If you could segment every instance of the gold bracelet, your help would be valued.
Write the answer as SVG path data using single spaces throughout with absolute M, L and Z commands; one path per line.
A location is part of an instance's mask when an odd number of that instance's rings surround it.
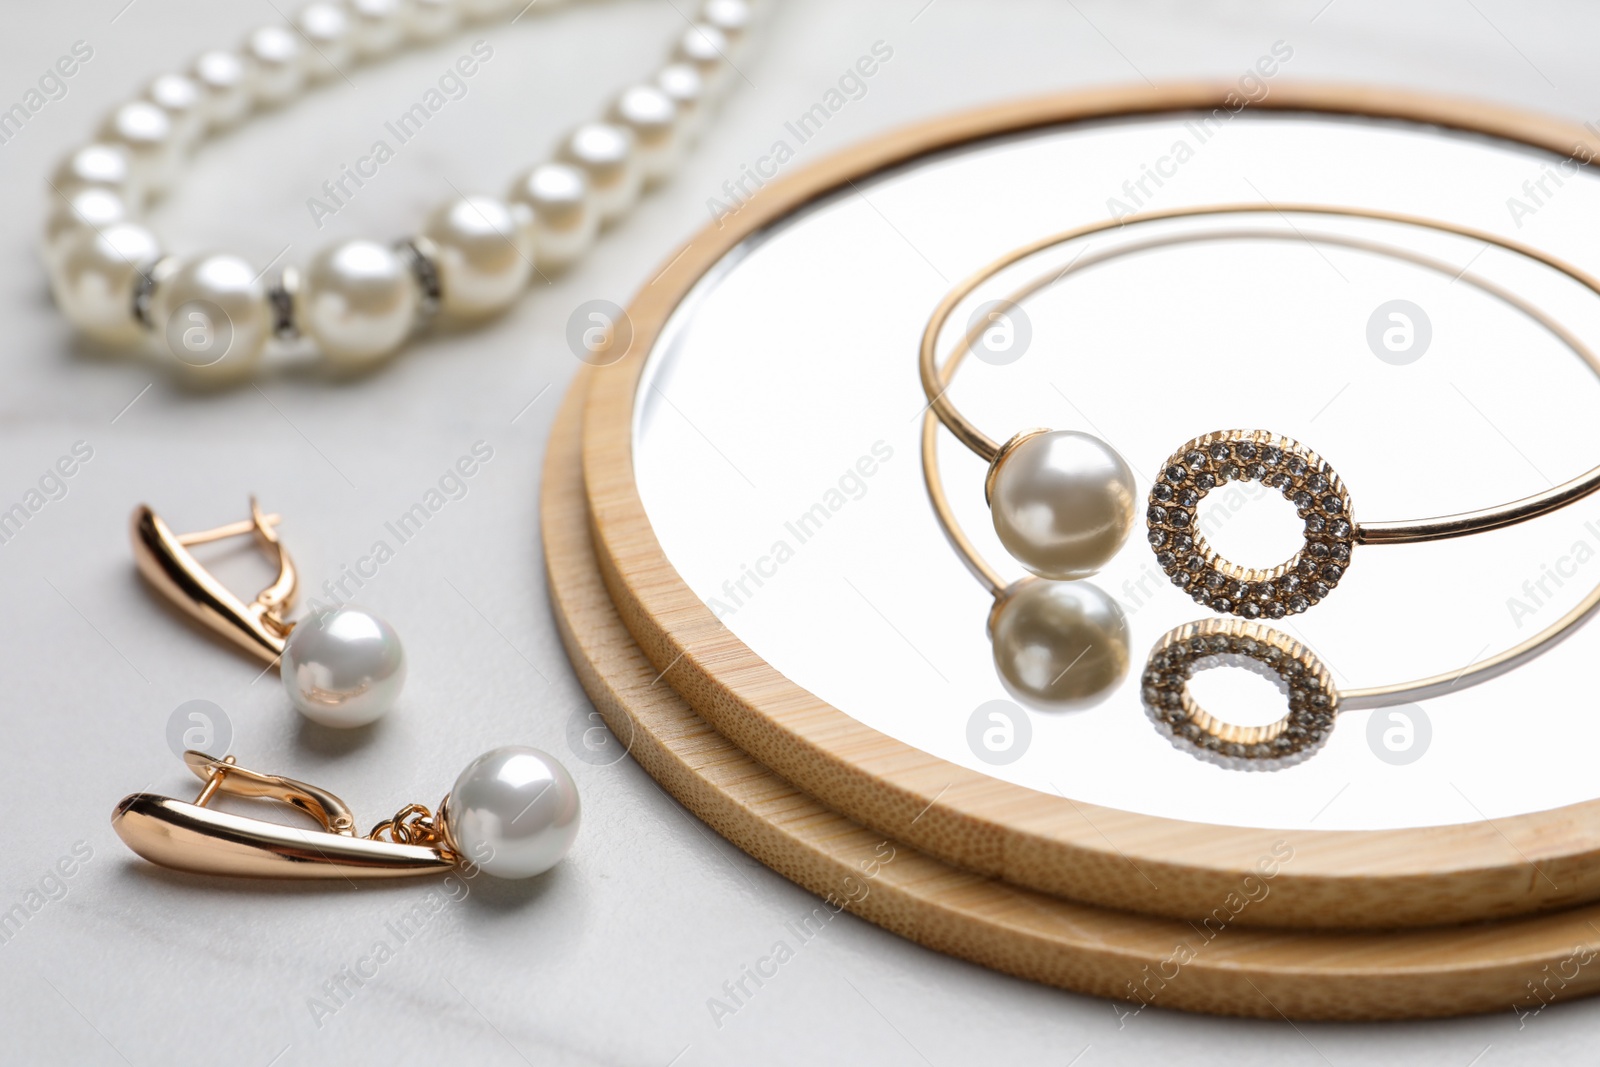
M 1414 680 L 1339 692 L 1322 662 L 1307 646 L 1258 622 L 1216 619 L 1185 624 L 1160 637 L 1148 657 L 1141 686 L 1142 701 L 1150 718 L 1180 749 L 1236 769 L 1276 770 L 1309 757 L 1326 741 L 1339 710 L 1368 709 L 1424 700 L 1479 684 L 1519 667 L 1567 637 L 1600 606 L 1598 585 L 1556 622 L 1520 643 L 1462 670 Z M 943 484 L 937 453 L 939 414 L 932 404 L 924 416 L 921 450 L 925 487 L 939 525 L 960 559 L 994 598 L 988 625 L 997 672 L 1008 691 L 1026 704 L 1060 710 L 1088 707 L 1104 699 L 1126 676 L 1130 659 L 1126 621 L 1116 601 L 1089 581 L 1026 578 L 1010 583 L 982 557 L 956 520 Z M 1041 275 L 1000 301 L 1014 306 L 1065 277 L 1122 256 L 1176 244 L 1239 239 L 1307 240 L 1389 255 L 1447 275 L 1488 293 L 1538 322 L 1600 375 L 1600 357 L 1549 315 L 1511 291 L 1447 263 L 1410 250 L 1345 235 L 1234 229 L 1164 236 L 1076 257 L 1066 268 Z M 1289 713 L 1270 725 L 1245 727 L 1207 713 L 1188 692 L 1187 682 L 1198 671 L 1226 663 L 1268 674 L 1288 695 Z M 972 330 L 933 374 L 942 397 L 980 331 Z M 1224 213 L 1235 209 L 1224 207 L 1185 214 Z
M 1350 494 L 1334 469 L 1314 451 L 1287 437 L 1259 429 L 1218 431 L 1198 436 L 1177 449 L 1163 465 L 1147 502 L 1148 539 L 1171 582 L 1208 608 L 1248 619 L 1277 618 L 1305 611 L 1328 595 L 1347 571 L 1355 545 L 1424 542 L 1495 530 L 1557 510 L 1600 489 L 1600 467 L 1541 493 L 1492 508 L 1417 521 L 1359 523 L 1353 518 Z M 933 312 L 922 339 L 918 366 L 930 411 L 966 446 L 990 464 L 984 490 L 1001 543 L 1026 569 L 1046 579 L 1069 580 L 1092 575 L 1117 552 L 1135 524 L 1137 490 L 1126 462 L 1104 440 L 1078 431 L 1028 429 L 999 444 L 956 410 L 937 366 L 937 340 L 954 309 L 983 282 L 1036 253 L 1113 229 L 1201 215 L 1275 213 L 1361 218 L 1421 227 L 1492 244 L 1549 266 L 1600 295 L 1600 281 L 1569 263 L 1514 240 L 1456 224 L 1371 209 L 1320 205 L 1248 203 L 1171 209 L 1087 225 L 1048 237 L 1005 254 L 954 287 Z M 1257 481 L 1283 492 L 1305 523 L 1304 544 L 1289 560 L 1269 569 L 1245 567 L 1219 556 L 1196 527 L 1195 509 L 1207 493 L 1230 480 Z M 968 352 L 981 330 L 967 333 L 957 355 Z

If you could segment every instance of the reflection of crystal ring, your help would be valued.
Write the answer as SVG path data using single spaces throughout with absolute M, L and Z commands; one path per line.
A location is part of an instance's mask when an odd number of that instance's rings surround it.
M 1279 618 L 1304 611 L 1327 596 L 1346 571 L 1355 540 L 1349 496 L 1336 472 L 1318 455 L 1293 440 L 1261 431 L 1216 432 L 1191 440 L 1169 458 L 1150 493 L 1147 520 L 1150 542 L 1160 566 L 1177 586 L 1208 608 L 1249 618 Z M 1278 490 L 1293 504 L 1304 523 L 1305 545 L 1287 561 L 1269 569 L 1246 568 L 1221 557 L 1208 545 L 1196 519 L 1198 505 L 1211 490 L 1230 481 L 1254 481 Z
M 1150 498 L 1147 516 L 1152 546 L 1175 584 L 1208 608 L 1249 618 L 1277 618 L 1309 609 L 1332 590 L 1344 573 L 1354 544 L 1423 542 L 1494 530 L 1543 515 L 1600 491 L 1600 467 L 1540 493 L 1496 507 L 1418 521 L 1356 524 L 1338 479 L 1315 454 L 1293 442 L 1258 430 L 1210 434 L 1191 442 L 1169 459 Z M 922 337 L 918 364 L 930 411 L 958 440 L 990 464 L 984 488 L 996 532 L 1007 551 L 1035 576 L 1069 581 L 1093 575 L 1114 556 L 1138 520 L 1133 473 L 1117 451 L 1097 436 L 1076 431 L 1042 429 L 1021 432 L 1000 444 L 959 412 L 948 394 L 951 372 L 990 326 L 991 316 L 977 316 L 941 370 L 936 353 L 942 332 L 954 311 L 986 281 L 1040 253 L 1110 231 L 1200 216 L 1261 214 L 1356 218 L 1424 228 L 1493 245 L 1541 263 L 1600 295 L 1600 281 L 1560 259 L 1509 238 L 1452 223 L 1366 208 L 1297 204 L 1244 203 L 1176 208 L 1093 223 L 1044 238 L 1009 252 L 952 288 L 933 312 Z M 1210 488 L 1232 478 L 1257 480 L 1285 491 L 1307 523 L 1305 549 L 1289 563 L 1269 570 L 1246 568 L 1216 557 L 1197 532 L 1194 507 Z M 1081 251 L 1064 269 L 1037 280 L 999 304 L 1008 308 L 1099 257 Z M 1577 348 L 1569 334 L 1535 314 L 1563 340 Z M 1205 233 L 1177 235 L 1170 243 L 1213 237 Z M 1479 286 L 1530 309 L 1488 282 Z M 1437 268 L 1438 262 L 1407 253 L 1414 261 Z
M 1277 769 L 1311 755 L 1328 738 L 1341 698 L 1322 662 L 1301 643 L 1267 627 L 1245 621 L 1213 619 L 1181 626 L 1164 635 L 1150 654 L 1142 680 L 1142 697 L 1149 715 L 1178 746 L 1236 767 Z M 1201 706 L 1189 692 L 1188 683 L 1196 672 L 1222 665 L 1261 666 L 1287 695 L 1288 711 L 1282 718 L 1264 726 L 1241 726 L 1219 718 Z

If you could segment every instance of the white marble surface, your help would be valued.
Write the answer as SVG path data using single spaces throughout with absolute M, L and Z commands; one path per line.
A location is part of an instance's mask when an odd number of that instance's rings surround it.
M 62 857 L 90 855 L 0 947 L 4 1063 L 679 1063 L 1513 1063 L 1578 1061 L 1597 1014 L 1593 1004 L 1424 1025 L 1334 1026 L 1213 1020 L 1150 1010 L 1121 1024 L 1109 1004 L 1032 986 L 930 953 L 841 915 L 720 1027 L 707 1005 L 815 902 L 702 827 L 633 765 L 582 763 L 567 740 L 586 727 L 587 704 L 566 663 L 545 604 L 535 524 L 539 462 L 557 398 L 577 366 L 562 340 L 569 311 L 590 298 L 623 302 L 707 216 L 705 201 L 878 39 L 892 43 L 895 60 L 804 151 L 802 161 L 917 117 L 1045 89 L 1193 75 L 1236 76 L 1279 38 L 1294 42 L 1293 76 L 1381 81 L 1499 99 L 1579 119 L 1600 117 L 1600 80 L 1587 56 L 1600 16 L 1575 3 L 1296 3 L 794 2 L 780 10 L 702 152 L 587 262 L 482 332 L 432 339 L 371 380 L 341 388 L 289 373 L 222 397 L 186 396 L 138 364 L 111 364 L 75 343 L 52 311 L 32 253 L 45 168 L 142 80 L 275 14 L 265 1 L 80 0 L 11 6 L 0 43 L 0 99 L 8 103 L 76 40 L 91 41 L 95 56 L 0 154 L 11 209 L 0 216 L 0 301 L 7 329 L 0 407 L 0 501 L 8 507 L 79 440 L 94 457 L 1 551 L 6 736 L 0 759 L 9 813 L 0 868 L 0 911 L 26 900 Z M 157 220 L 173 245 L 304 259 L 332 233 L 397 237 L 454 186 L 492 189 L 655 59 L 683 22 L 670 2 L 584 5 L 458 36 L 263 119 L 205 153 Z M 170 712 L 186 699 L 210 699 L 228 709 L 242 760 L 330 786 L 373 821 L 410 799 L 434 803 L 471 756 L 500 743 L 534 743 L 567 759 L 586 798 L 585 825 L 570 859 L 532 885 L 478 882 L 399 941 L 389 925 L 444 886 L 225 884 L 153 872 L 123 851 L 106 818 L 124 792 L 190 788 L 163 735 Z M 252 489 L 277 511 L 312 589 L 356 559 L 476 441 L 495 457 L 362 591 L 361 600 L 397 625 L 412 657 L 409 685 L 392 722 L 354 739 L 301 727 L 272 679 L 157 608 L 132 573 L 124 524 L 131 505 L 147 499 L 182 528 L 235 520 Z M 318 234 L 303 202 L 478 36 L 494 42 L 496 62 Z M 395 950 L 375 976 L 334 1001 L 324 988 L 386 938 Z M 229 576 L 247 585 L 260 571 L 242 559 Z

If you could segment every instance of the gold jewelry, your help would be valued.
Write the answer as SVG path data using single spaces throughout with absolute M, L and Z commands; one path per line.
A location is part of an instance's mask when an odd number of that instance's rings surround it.
M 1321 457 L 1296 441 L 1262 430 L 1232 430 L 1200 435 L 1175 452 L 1163 467 L 1147 500 L 1148 538 L 1162 568 L 1177 586 L 1208 608 L 1246 618 L 1278 618 L 1307 610 L 1330 593 L 1343 577 L 1357 544 L 1399 544 L 1452 538 L 1509 526 L 1554 511 L 1600 490 L 1600 467 L 1541 493 L 1500 506 L 1418 521 L 1356 523 L 1344 483 Z M 1305 214 L 1369 219 L 1422 227 L 1492 244 L 1547 265 L 1600 295 L 1600 281 L 1565 261 L 1511 239 L 1456 224 L 1374 209 L 1298 204 L 1250 203 L 1170 209 L 1082 226 L 1023 246 L 998 258 L 953 288 L 935 309 L 922 338 L 918 365 L 931 412 L 964 444 L 990 464 L 985 491 L 1001 540 L 1022 565 L 1044 578 L 1084 578 L 1108 560 L 1133 526 L 1132 476 L 1111 447 L 1089 435 L 1066 431 L 1028 430 L 999 445 L 963 416 L 947 396 L 947 378 L 938 371 L 936 351 L 939 336 L 956 306 L 987 279 L 1037 253 L 1108 230 L 1166 220 L 1216 214 Z M 1195 526 L 1195 508 L 1208 491 L 1229 480 L 1257 480 L 1284 493 L 1306 524 L 1304 546 L 1287 561 L 1271 569 L 1245 568 L 1216 554 Z M 971 349 L 978 331 L 969 331 L 949 363 Z M 1538 316 L 1568 342 L 1571 335 Z
M 393 628 L 377 616 L 349 605 L 314 611 L 297 623 L 284 618 L 297 594 L 298 572 L 275 531 L 281 517 L 264 514 L 252 497 L 250 519 L 202 532 L 178 535 L 146 504 L 133 512 L 131 530 L 135 559 L 141 573 L 159 593 L 201 624 L 278 667 L 287 694 L 302 715 L 325 726 L 348 728 L 370 724 L 387 712 L 401 693 L 406 673 L 405 653 Z M 191 546 L 250 534 L 278 562 L 279 576 L 247 604 L 234 595 L 189 552 Z
M 1323 664 L 1308 647 L 1262 624 L 1241 619 L 1213 619 L 1180 625 L 1160 638 L 1147 659 L 1141 693 L 1148 716 L 1179 748 L 1237 769 L 1281 769 L 1312 755 L 1326 740 L 1338 712 L 1425 700 L 1487 681 L 1529 661 L 1569 635 L 1600 607 L 1599 585 L 1563 617 L 1521 643 L 1460 671 L 1399 683 L 1340 692 Z M 1069 639 L 1081 630 L 1061 625 L 1067 613 L 1114 601 L 1087 580 L 1057 582 L 1030 576 L 1009 584 L 978 552 L 954 516 L 941 478 L 937 450 L 939 417 L 932 404 L 924 416 L 921 449 L 925 487 L 940 528 L 964 564 L 995 599 L 988 619 L 998 672 L 1007 689 L 1024 702 L 1060 708 L 1088 706 L 1104 698 L 1126 676 L 1127 634 L 1098 622 L 1089 631 L 1107 636 L 1099 646 L 1079 647 Z M 1080 255 L 1065 268 L 1039 276 L 1000 302 L 1015 305 L 1068 275 L 1129 254 L 1180 243 L 1247 238 L 1322 242 L 1390 255 L 1448 275 L 1504 301 L 1540 323 L 1600 375 L 1600 358 L 1573 334 L 1528 301 L 1494 283 L 1417 252 L 1345 235 L 1238 229 L 1171 235 L 1130 243 L 1116 249 Z M 1289 713 L 1270 725 L 1245 727 L 1215 717 L 1189 695 L 1187 683 L 1195 672 L 1226 663 L 1272 675 L 1289 697 Z M 941 397 L 983 326 L 969 332 L 943 365 L 933 368 Z M 1034 639 L 1034 648 L 1001 648 L 1008 635 L 1021 632 Z M 1041 613 L 1040 603 L 1054 628 L 1011 618 Z M 1211 435 L 1233 443 L 1249 433 Z
M 435 815 L 419 805 L 410 805 L 372 829 L 366 837 L 355 837 L 355 818 L 346 804 L 330 792 L 297 780 L 255 772 L 236 765 L 234 756 L 219 759 L 191 750 L 183 755 L 186 766 L 205 783 L 193 803 L 147 793 L 132 794 L 119 802 L 112 819 L 113 829 L 134 852 L 157 865 L 195 873 L 300 878 L 341 877 L 395 877 L 433 873 L 456 866 L 458 856 L 448 840 L 446 801 Z M 218 792 L 284 802 L 313 817 L 322 829 L 309 830 L 217 811 L 207 806 Z
M 544 752 L 523 746 L 507 746 L 484 754 L 467 766 L 434 813 L 418 803 L 408 805 L 361 837 L 356 836 L 354 815 L 342 800 L 327 790 L 287 777 L 263 774 L 238 766 L 232 755 L 220 759 L 195 751 L 184 752 L 184 763 L 205 785 L 192 803 L 149 793 L 135 793 L 120 801 L 111 819 L 114 830 L 135 853 L 158 865 L 193 873 L 305 879 L 407 877 L 469 866 L 506 879 L 529 877 L 547 871 L 565 855 L 578 831 L 580 808 L 576 787 L 564 766 Z M 283 802 L 314 818 L 319 828 L 311 830 L 218 811 L 207 805 L 219 792 Z
M 132 515 L 131 532 L 135 559 L 140 572 L 156 590 L 198 622 L 273 664 L 281 657 L 293 623 L 284 620 L 283 613 L 292 606 L 298 590 L 298 574 L 291 558 L 278 539 L 276 528 L 282 517 L 264 514 L 252 496 L 250 519 L 205 531 L 178 535 L 147 505 L 139 505 Z M 275 558 L 280 570 L 277 578 L 247 605 L 228 590 L 188 551 L 188 547 L 253 533 L 259 544 Z

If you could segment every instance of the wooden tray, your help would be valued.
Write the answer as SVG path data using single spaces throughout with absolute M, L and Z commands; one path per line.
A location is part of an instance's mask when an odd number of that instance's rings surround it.
M 1495 1011 L 1531 1012 L 1551 1001 L 1590 993 L 1600 986 L 1600 905 L 1468 926 L 1353 933 L 1271 929 L 1212 918 L 1196 923 L 1074 903 L 953 866 L 907 843 L 932 811 L 905 810 L 891 833 L 864 825 L 824 805 L 742 751 L 694 710 L 634 641 L 602 583 L 580 463 L 581 415 L 594 372 L 582 374 L 563 403 L 550 443 L 542 485 L 542 535 L 553 607 L 566 647 L 583 685 L 611 730 L 663 788 L 719 833 L 776 872 L 854 914 L 935 950 L 1031 980 L 1128 1002 L 1119 1012 L 1141 1012 L 1146 1006 L 1269 1018 L 1328 1019 L 1412 1018 Z M 1231 894 L 1253 893 L 1238 879 L 1211 902 L 1227 916 Z

